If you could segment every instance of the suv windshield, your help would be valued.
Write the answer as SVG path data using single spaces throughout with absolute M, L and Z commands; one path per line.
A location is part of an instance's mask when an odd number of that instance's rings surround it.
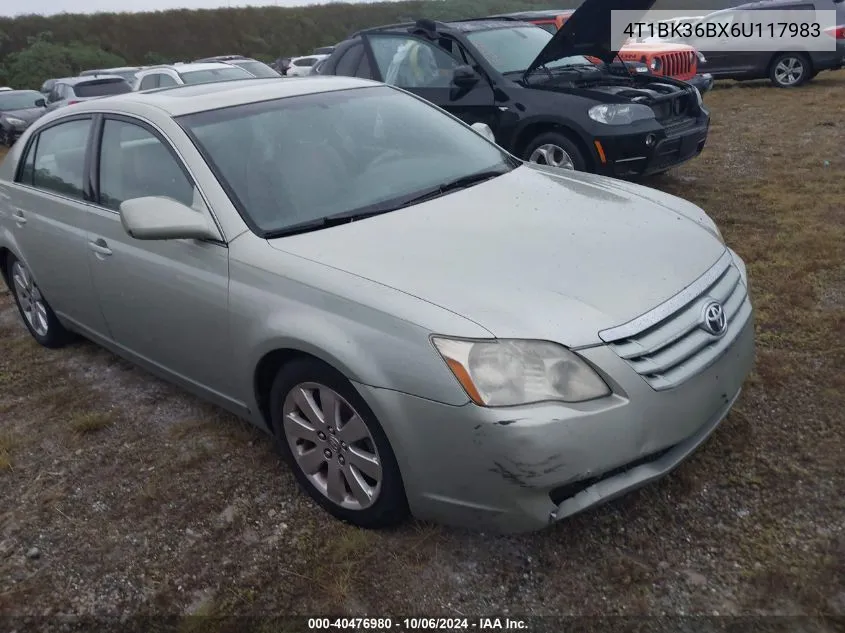
M 518 27 L 498 28 L 468 33 L 467 38 L 484 56 L 492 66 L 502 73 L 524 72 L 553 37 L 551 33 L 537 26 L 520 26 Z M 551 62 L 544 66 L 549 69 L 575 65 L 587 65 L 591 63 L 584 56 L 576 55 Z
M 76 96 L 81 98 L 96 97 L 126 93 L 131 92 L 131 87 L 126 80 L 118 78 L 112 79 L 101 79 L 88 82 L 84 82 L 78 83 L 73 86 L 73 90 Z
M 265 78 L 278 77 L 281 75 L 262 62 L 250 60 L 251 61 L 237 61 L 229 62 L 247 71 L 254 76 L 260 78 Z
M 27 91 L 0 92 L 0 111 L 9 111 L 20 110 L 38 107 L 35 102 L 40 99 L 44 100 L 44 95 L 39 92 L 26 90 Z
M 377 86 L 299 96 L 248 104 L 183 116 L 176 119 L 194 140 L 245 219 L 263 235 L 283 232 L 287 228 L 339 215 L 384 212 L 413 204 L 419 196 L 433 197 L 449 188 L 439 186 L 469 177 L 492 177 L 514 168 L 513 159 L 482 136 L 422 100 L 385 86 Z
M 216 68 L 192 71 L 180 72 L 180 76 L 185 84 L 196 84 L 239 79 L 252 78 L 250 73 L 242 69 L 233 66 L 228 68 Z

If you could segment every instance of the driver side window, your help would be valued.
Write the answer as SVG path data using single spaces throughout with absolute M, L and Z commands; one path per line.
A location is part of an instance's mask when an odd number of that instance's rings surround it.
M 388 84 L 407 89 L 420 88 L 445 88 L 450 86 L 454 70 L 461 65 L 459 61 L 434 44 L 416 37 L 396 35 L 372 35 L 369 39 L 376 62 L 383 81 Z

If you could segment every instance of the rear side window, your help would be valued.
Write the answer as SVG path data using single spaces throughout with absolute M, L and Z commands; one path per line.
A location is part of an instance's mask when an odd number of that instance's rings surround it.
M 101 80 L 76 84 L 74 87 L 74 91 L 77 97 L 84 98 L 106 96 L 131 92 L 131 88 L 126 80 L 120 79 L 115 79 L 111 80 Z
M 39 133 L 37 140 L 30 145 L 30 153 L 34 154 L 32 161 L 32 185 L 37 188 L 74 198 L 83 199 L 86 148 L 91 124 L 91 118 L 73 120 L 50 127 Z M 28 164 L 31 160 L 29 154 L 25 159 L 21 182 L 27 175 Z
M 159 87 L 160 83 L 160 79 L 163 75 L 159 73 L 155 73 L 144 76 L 139 85 L 139 90 L 146 90 L 155 88 Z
M 168 87 L 175 86 L 179 85 L 175 79 L 169 75 L 165 74 L 160 74 L 156 76 L 160 79 L 159 80 L 158 87 Z
M 169 197 L 191 207 L 194 200 L 194 187 L 177 160 L 166 145 L 153 133 L 142 126 L 123 121 L 107 119 L 104 124 L 100 154 L 99 185 L 100 205 L 118 211 L 121 203 L 127 200 L 150 196 Z
M 313 66 L 317 58 L 310 57 L 295 60 L 291 63 L 295 66 L 302 67 L 308 67 Z

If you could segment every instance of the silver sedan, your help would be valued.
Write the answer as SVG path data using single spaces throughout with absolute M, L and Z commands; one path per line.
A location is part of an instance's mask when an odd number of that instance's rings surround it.
M 0 166 L 0 263 L 25 323 L 38 343 L 53 349 L 80 334 L 249 420 L 271 434 L 305 491 L 336 517 L 368 528 L 395 524 L 411 513 L 420 518 L 496 531 L 531 531 L 618 496 L 668 473 L 700 446 L 724 418 L 740 392 L 754 357 L 753 321 L 745 267 L 701 209 L 679 198 L 620 181 L 522 163 L 466 124 L 414 96 L 382 84 L 341 77 L 284 82 L 255 79 L 122 95 L 49 114 L 28 129 Z

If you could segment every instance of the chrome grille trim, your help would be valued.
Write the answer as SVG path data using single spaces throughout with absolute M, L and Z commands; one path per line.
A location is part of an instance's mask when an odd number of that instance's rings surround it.
M 726 247 L 724 253 L 710 269 L 686 288 L 679 293 L 650 311 L 624 324 L 600 331 L 598 336 L 606 343 L 634 336 L 670 316 L 682 307 L 697 298 L 719 278 L 732 263 L 732 257 Z
M 656 390 L 668 389 L 677 386 L 712 365 L 729 347 L 750 318 L 752 311 L 746 288 L 728 250 L 712 268 L 679 294 L 650 312 L 624 325 L 601 332 L 600 336 L 613 351 Z M 703 306 L 713 300 L 720 301 L 726 314 L 728 326 L 725 336 L 715 337 L 701 328 Z

